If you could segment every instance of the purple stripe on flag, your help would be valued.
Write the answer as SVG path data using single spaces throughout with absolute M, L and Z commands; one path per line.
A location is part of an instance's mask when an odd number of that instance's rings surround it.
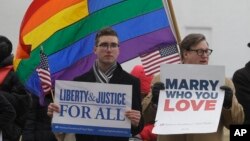
M 61 71 L 54 74 L 52 74 L 53 81 L 54 80 L 73 80 L 73 78 L 82 74 L 86 72 L 92 67 L 96 57 L 95 54 L 92 54 L 88 56 L 83 59 L 81 59 L 74 64 L 67 68 Z
M 165 28 L 142 36 L 132 39 L 128 40 L 125 42 L 120 44 L 120 55 L 118 59 L 119 62 L 124 62 L 130 60 L 143 54 L 143 53 L 147 53 L 144 51 L 149 51 L 153 49 L 156 45 L 163 43 L 167 43 L 169 44 L 176 43 L 176 41 L 170 28 Z

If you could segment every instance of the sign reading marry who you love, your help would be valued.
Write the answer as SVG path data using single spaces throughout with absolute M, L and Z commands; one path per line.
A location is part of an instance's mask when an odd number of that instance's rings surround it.
M 131 109 L 132 91 L 132 86 L 130 85 L 109 84 L 99 83 L 82 82 L 70 81 L 65 81 L 57 80 L 55 86 L 55 103 L 58 103 L 60 108 L 60 113 L 55 113 L 54 111 L 52 122 L 52 130 L 55 132 L 78 133 L 79 134 L 102 135 L 107 136 L 116 136 L 127 137 L 131 136 L 131 123 L 129 119 L 125 115 L 125 110 Z
M 198 133 L 211 133 L 217 131 L 218 125 L 220 118 L 224 96 L 224 91 L 220 90 L 220 86 L 224 85 L 225 79 L 225 70 L 224 66 L 200 65 L 176 64 L 163 64 L 160 69 L 160 77 L 165 86 L 165 90 L 162 90 L 160 93 L 155 126 L 152 133 L 161 134 L 175 134 Z

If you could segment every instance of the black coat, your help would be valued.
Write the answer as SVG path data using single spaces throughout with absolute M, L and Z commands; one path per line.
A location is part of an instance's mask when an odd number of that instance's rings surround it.
M 4 96 L 0 94 L 0 130 L 4 129 L 7 126 L 11 123 L 14 122 L 15 116 L 16 118 L 16 113 L 14 108 L 11 104 Z
M 116 69 L 113 74 L 112 78 L 111 78 L 109 83 L 116 84 L 127 84 L 132 85 L 132 109 L 141 111 L 141 107 L 140 90 L 140 83 L 138 78 L 134 77 L 123 70 L 119 64 L 118 65 Z M 116 137 L 100 136 L 76 134 L 76 141 L 128 141 L 128 138 L 122 137 Z M 90 71 L 74 79 L 75 81 L 90 82 L 96 82 L 96 80 L 93 69 L 90 70 Z M 132 127 L 131 125 L 131 134 L 134 135 L 138 134 L 142 129 L 144 125 L 143 124 L 143 117 L 141 117 L 141 120 L 138 127 Z
M 245 67 L 240 69 L 235 72 L 233 76 L 233 80 L 236 90 L 236 96 L 239 102 L 243 107 L 245 115 L 245 124 L 250 124 L 250 60 L 245 66 Z
M 28 110 L 29 110 L 31 102 L 31 98 L 29 94 L 26 92 L 25 88 L 19 80 L 19 79 L 14 71 L 10 71 L 4 79 L 2 83 L 0 85 L 0 95 L 3 95 L 11 104 L 14 108 L 16 113 L 16 118 L 15 116 L 14 122 L 9 123 L 7 127 L 6 125 L 2 130 L 3 136 L 3 141 L 18 141 L 25 123 Z M 6 58 L 0 63 L 0 68 L 11 65 L 13 57 L 10 56 Z

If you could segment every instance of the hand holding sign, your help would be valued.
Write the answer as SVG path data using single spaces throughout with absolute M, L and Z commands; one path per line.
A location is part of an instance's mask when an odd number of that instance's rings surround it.
M 220 89 L 225 90 L 225 94 L 224 98 L 223 107 L 227 109 L 231 108 L 232 102 L 233 92 L 231 88 L 227 86 L 221 86 Z
M 48 107 L 47 115 L 50 117 L 54 116 L 53 115 L 53 113 L 54 111 L 59 113 L 59 105 L 58 105 L 54 103 L 50 103 Z
M 125 112 L 125 116 L 126 116 L 131 120 L 131 124 L 136 127 L 139 125 L 139 120 L 140 122 L 141 115 L 140 111 L 134 110 L 129 110 Z
M 160 90 L 164 90 L 164 83 L 160 82 L 157 82 L 153 84 L 152 89 L 152 98 L 151 102 L 154 104 L 158 105 L 158 102 Z

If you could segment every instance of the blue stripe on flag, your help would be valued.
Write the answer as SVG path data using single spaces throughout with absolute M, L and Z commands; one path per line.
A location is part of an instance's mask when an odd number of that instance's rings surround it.
M 117 3 L 122 2 L 120 1 L 125 1 L 123 0 L 102 0 L 102 2 L 96 2 L 101 0 L 88 0 L 88 3 L 89 13 L 92 13 L 99 10 L 114 4 Z

